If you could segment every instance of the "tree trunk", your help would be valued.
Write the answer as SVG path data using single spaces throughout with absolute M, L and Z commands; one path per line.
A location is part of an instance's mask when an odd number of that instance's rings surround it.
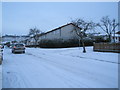
M 36 40 L 35 49 L 37 46 L 37 42 Z
M 80 37 L 79 39 L 79 50 L 80 48 Z
M 86 51 L 85 47 L 84 42 L 82 42 L 83 46 L 83 53 L 86 53 Z
M 86 51 L 83 39 L 82 37 L 81 40 L 83 48 L 83 53 L 86 53 Z
M 114 44 L 115 42 L 115 29 L 114 31 Z
M 37 47 L 37 43 L 38 39 L 36 38 L 34 38 L 35 42 L 35 49 Z
M 111 35 L 108 35 L 109 41 L 110 43 L 111 41 Z

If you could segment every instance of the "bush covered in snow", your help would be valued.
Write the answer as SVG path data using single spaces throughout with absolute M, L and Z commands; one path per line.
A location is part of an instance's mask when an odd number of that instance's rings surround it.
M 39 47 L 46 48 L 61 48 L 74 47 L 78 47 L 79 45 L 79 40 L 77 39 L 61 40 L 63 39 L 61 39 L 56 39 L 52 40 L 41 40 L 39 43 Z M 84 40 L 85 46 L 92 46 L 93 45 L 93 41 L 91 40 Z M 80 41 L 80 46 L 82 46 L 81 42 Z

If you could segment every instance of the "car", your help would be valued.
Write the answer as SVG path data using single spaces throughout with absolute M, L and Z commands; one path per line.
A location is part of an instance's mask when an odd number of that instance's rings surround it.
M 10 47 L 8 47 L 12 49 L 14 46 L 14 44 L 10 44 Z
M 3 47 L 4 46 L 0 45 L 0 66 L 2 64 L 3 56 Z
M 12 53 L 25 53 L 25 45 L 20 43 L 16 43 L 18 44 L 13 44 L 12 49 Z

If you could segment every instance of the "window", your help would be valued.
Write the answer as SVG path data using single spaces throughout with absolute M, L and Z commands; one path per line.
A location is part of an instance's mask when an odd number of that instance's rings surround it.
M 16 47 L 23 47 L 25 45 L 21 44 L 15 44 Z

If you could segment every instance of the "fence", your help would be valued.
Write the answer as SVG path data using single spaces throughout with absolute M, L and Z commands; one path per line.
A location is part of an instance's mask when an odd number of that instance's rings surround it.
M 94 50 L 95 51 L 108 52 L 115 52 L 120 53 L 120 43 L 94 43 L 93 51 Z

